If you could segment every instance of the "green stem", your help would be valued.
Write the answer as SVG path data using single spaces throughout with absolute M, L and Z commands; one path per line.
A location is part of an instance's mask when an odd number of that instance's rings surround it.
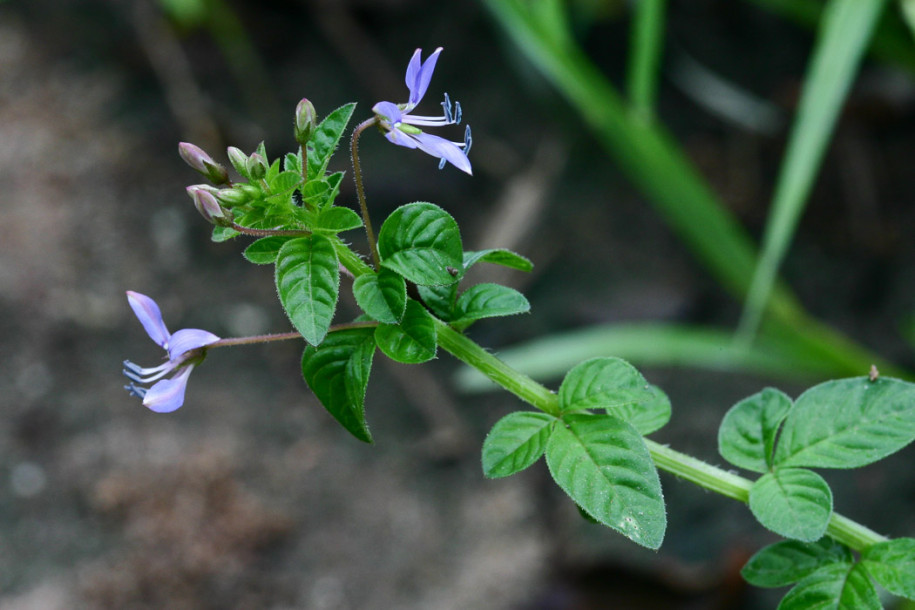
M 486 376 L 497 384 L 540 410 L 557 417 L 561 416 L 556 394 L 532 379 L 510 367 L 467 337 L 440 321 L 436 321 L 439 346 Z M 746 504 L 753 481 L 706 463 L 651 440 L 645 439 L 646 445 L 657 468 L 709 490 Z M 875 543 L 887 540 L 883 536 L 839 514 L 833 514 L 827 529 L 827 535 L 857 551 L 861 551 Z
M 518 372 L 461 333 L 456 331 L 443 322 L 436 320 L 437 340 L 439 345 L 455 357 L 478 370 L 500 386 L 532 405 L 548 414 L 558 417 L 560 413 L 558 400 L 556 394 L 530 378 Z
M 372 258 L 376 269 L 380 269 L 380 258 L 378 253 L 376 240 L 371 221 L 367 205 L 363 182 L 361 166 L 358 153 L 358 139 L 365 130 L 377 123 L 377 119 L 373 117 L 359 124 L 353 131 L 351 142 L 351 159 L 354 172 L 354 176 L 361 213 Z
M 555 417 L 561 417 L 558 398 L 553 391 L 513 368 L 486 350 L 462 333 L 455 330 L 445 323 L 436 319 L 437 342 L 441 348 L 481 373 L 501 387 L 538 409 Z M 746 504 L 753 481 L 706 463 L 646 438 L 646 445 L 657 468 L 711 491 Z M 827 529 L 827 535 L 855 550 L 861 551 L 875 543 L 886 541 L 885 537 L 841 515 L 833 513 Z M 338 240 L 337 245 L 341 263 L 356 277 L 372 271 L 351 249 Z

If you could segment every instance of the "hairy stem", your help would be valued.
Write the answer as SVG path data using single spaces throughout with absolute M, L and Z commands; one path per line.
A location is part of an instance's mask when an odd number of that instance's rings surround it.
M 257 237 L 280 236 L 307 236 L 311 234 L 311 231 L 304 229 L 260 229 L 245 227 L 234 222 L 229 227 L 242 234 Z
M 353 131 L 351 142 L 351 159 L 354 172 L 354 176 L 361 213 L 372 258 L 375 268 L 380 270 L 380 258 L 378 253 L 375 235 L 373 230 L 367 205 L 363 182 L 362 172 L 358 152 L 358 139 L 365 130 L 377 123 L 377 119 L 373 117 L 359 124 Z

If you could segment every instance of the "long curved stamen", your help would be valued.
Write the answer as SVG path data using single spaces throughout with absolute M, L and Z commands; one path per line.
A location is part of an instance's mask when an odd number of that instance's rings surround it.
M 472 145 L 472 138 L 471 129 L 470 125 L 466 125 L 463 146 L 463 151 L 465 155 L 468 155 Z
M 122 372 L 129 379 L 137 383 L 146 384 L 162 378 L 179 366 L 179 363 L 169 361 L 157 367 L 144 368 L 129 361 L 125 360 L 123 364 L 124 368 Z
M 445 126 L 454 124 L 454 120 L 449 120 L 448 117 L 431 117 L 411 115 L 404 115 L 399 123 L 404 123 L 412 125 L 427 126 L 437 127 L 438 126 Z

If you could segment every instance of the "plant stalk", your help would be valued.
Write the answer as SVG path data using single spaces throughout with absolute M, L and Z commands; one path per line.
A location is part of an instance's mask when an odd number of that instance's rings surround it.
M 365 130 L 377 123 L 377 119 L 373 117 L 359 124 L 353 131 L 351 142 L 351 159 L 354 172 L 354 176 L 359 204 L 369 246 L 373 262 L 376 269 L 380 269 L 380 258 L 378 253 L 376 240 L 369 214 L 363 183 L 362 171 L 358 153 L 358 139 Z

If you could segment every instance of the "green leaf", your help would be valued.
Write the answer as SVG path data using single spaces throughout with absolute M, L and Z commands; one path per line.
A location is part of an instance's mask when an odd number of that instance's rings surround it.
M 417 202 L 398 207 L 384 222 L 378 235 L 378 250 L 384 267 L 394 270 L 409 280 L 417 284 L 444 285 L 455 283 L 462 268 L 462 247 L 458 224 L 448 213 L 432 203 Z
M 326 116 L 324 120 L 318 125 L 308 144 L 308 157 L 307 162 L 309 179 L 323 177 L 329 162 L 352 115 L 356 105 L 355 103 L 349 103 L 335 110 Z
M 286 171 L 294 172 L 301 175 L 301 155 L 299 151 L 295 153 L 287 153 L 284 158 L 283 169 Z
M 808 542 L 816 541 L 825 534 L 832 512 L 832 493 L 827 483 L 815 472 L 799 468 L 781 468 L 764 475 L 754 483 L 749 492 L 749 506 L 752 513 L 763 526 L 785 537 Z
M 306 347 L 302 360 L 303 377 L 321 403 L 335 419 L 357 438 L 366 442 L 372 442 L 372 438 L 365 420 L 364 400 L 373 358 L 375 344 L 372 328 L 358 328 L 330 332 L 320 346 L 310 345 Z
M 508 287 L 492 283 L 483 283 L 471 287 L 462 293 L 456 303 L 455 324 L 467 323 L 484 318 L 514 315 L 530 311 L 530 305 L 526 298 L 518 291 Z
M 858 610 L 883 610 L 876 592 L 867 574 L 860 565 L 851 566 L 835 564 L 823 568 L 804 578 L 784 597 L 779 605 L 777 610 L 809 610 L 813 609 Z
M 316 231 L 326 231 L 334 233 L 355 229 L 364 226 L 361 217 L 354 211 L 348 208 L 342 207 L 330 207 L 321 211 L 313 228 Z
M 732 464 L 755 472 L 764 473 L 770 469 L 772 453 L 779 426 L 791 409 L 792 401 L 785 393 L 773 388 L 767 388 L 762 391 L 738 402 L 726 414 L 719 429 L 718 437 L 719 453 Z
M 576 365 L 565 377 L 560 387 L 558 395 L 561 410 L 566 412 L 570 411 L 597 408 L 608 408 L 650 400 L 647 380 L 631 365 L 620 358 L 606 357 L 591 359 Z
M 903 448 L 915 439 L 915 385 L 895 379 L 881 377 L 872 383 L 866 376 L 823 383 L 808 390 L 799 396 L 784 422 L 775 452 L 774 463 L 780 466 L 800 466 L 834 468 L 855 468 L 874 462 Z
M 533 263 L 527 258 L 508 249 L 489 249 L 480 251 L 467 251 L 463 253 L 463 266 L 465 271 L 478 262 L 485 262 L 500 265 L 518 270 L 529 272 L 533 267 Z
M 862 564 L 878 583 L 892 593 L 910 600 L 915 600 L 915 538 L 901 538 L 875 544 L 865 550 L 862 554 Z
M 619 404 L 607 409 L 607 413 L 629 422 L 641 435 L 647 435 L 658 430 L 669 422 L 671 415 L 671 403 L 667 395 L 659 387 L 652 385 L 648 385 L 645 397 L 638 402 Z
M 277 174 L 269 183 L 271 192 L 277 194 L 284 194 L 289 193 L 295 189 L 302 182 L 302 178 L 299 173 L 291 171 L 284 171 Z
M 437 348 L 435 322 L 429 313 L 417 302 L 409 299 L 406 304 L 404 315 L 400 324 L 380 324 L 375 331 L 375 338 L 379 349 L 390 358 L 398 362 L 410 364 L 421 363 L 434 358 Z
M 333 204 L 339 193 L 341 182 L 345 172 L 335 172 L 327 175 L 324 179 L 324 182 L 329 186 L 328 190 L 324 193 L 322 198 L 314 203 L 320 208 L 323 208 Z
M 652 549 L 660 548 L 666 527 L 666 514 L 658 475 L 641 435 L 629 424 L 611 415 L 567 414 L 555 427 L 547 443 L 546 456 L 548 467 L 555 481 L 569 496 L 591 516 L 637 543 Z
M 753 555 L 741 571 L 743 578 L 752 585 L 760 587 L 780 587 L 793 584 L 824 567 L 834 564 L 842 564 L 849 568 L 855 559 L 849 549 L 830 538 L 824 537 L 816 542 L 802 542 L 793 540 L 783 541 L 767 546 Z
M 544 452 L 547 441 L 550 435 L 551 426 L 557 419 L 544 413 L 523 411 L 518 411 L 505 416 L 494 425 L 483 443 L 482 456 L 483 475 L 490 478 L 497 478 L 509 476 L 527 468 L 537 461 Z
M 257 264 L 273 264 L 277 258 L 281 247 L 293 237 L 286 236 L 268 236 L 257 240 L 251 243 L 243 252 L 243 256 L 250 262 Z
M 293 325 L 310 344 L 317 345 L 321 343 L 328 331 L 335 311 L 339 288 L 339 264 L 333 244 L 328 238 L 320 235 L 290 239 L 280 249 L 276 264 L 275 280 L 280 300 Z
M 211 241 L 218 243 L 224 242 L 237 236 L 241 233 L 230 227 L 213 226 Z
M 417 289 L 423 301 L 431 310 L 436 316 L 445 321 L 449 322 L 453 320 L 455 316 L 455 309 L 457 296 L 458 284 L 454 283 L 449 285 L 418 285 Z
M 357 277 L 353 285 L 353 289 L 356 300 L 360 308 L 373 319 L 386 324 L 397 324 L 403 317 L 407 301 L 405 280 L 399 275 L 386 269 L 381 269 L 377 274 L 369 273 Z

